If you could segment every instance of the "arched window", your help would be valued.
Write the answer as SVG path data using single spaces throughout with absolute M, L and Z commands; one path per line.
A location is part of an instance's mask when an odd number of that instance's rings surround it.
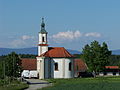
M 58 69 L 58 63 L 56 62 L 55 61 L 54 66 L 55 71 L 59 70 Z
M 42 37 L 42 41 L 45 42 L 44 37 Z
M 69 71 L 73 70 L 72 69 L 72 65 L 70 61 L 69 66 Z

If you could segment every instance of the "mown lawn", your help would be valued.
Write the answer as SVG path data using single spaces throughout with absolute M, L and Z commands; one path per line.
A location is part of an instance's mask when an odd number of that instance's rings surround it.
M 54 83 L 52 84 L 55 84 L 51 87 L 44 88 L 41 90 L 120 90 L 120 77 L 100 77 L 98 78 L 81 78 L 67 79 L 51 79 L 47 81 Z

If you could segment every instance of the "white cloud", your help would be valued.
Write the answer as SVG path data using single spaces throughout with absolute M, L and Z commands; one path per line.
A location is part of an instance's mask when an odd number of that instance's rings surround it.
M 77 38 L 82 36 L 83 35 L 79 32 L 81 31 L 78 31 L 74 32 L 74 37 Z
M 33 45 L 34 40 L 35 42 L 35 37 L 34 36 L 24 35 L 18 38 L 13 39 L 10 44 L 10 46 L 14 48 L 15 46 L 15 48 L 22 47 L 27 47 L 25 46 Z
M 26 42 L 25 41 L 20 39 L 15 39 L 17 40 L 13 40 L 10 44 L 11 46 L 16 48 L 19 47 L 20 47 L 26 44 Z
M 33 36 L 25 35 L 24 35 L 20 38 L 22 38 L 22 40 L 34 39 L 34 37 Z
M 101 37 L 101 34 L 96 32 L 82 33 L 81 32 L 77 30 L 78 31 L 69 31 L 63 32 L 59 32 L 56 34 L 52 35 L 50 39 L 53 41 L 57 42 L 58 43 L 63 43 L 75 40 L 80 40 L 87 37 L 92 37 L 96 39 L 97 38 Z
M 96 32 L 89 32 L 91 33 L 86 33 L 85 36 L 88 37 L 101 37 L 101 34 Z
M 76 32 L 70 31 L 66 31 L 68 32 L 60 32 L 54 35 L 52 35 L 52 38 L 55 39 L 70 40 L 74 40 L 73 39 L 81 37 L 83 35 L 78 31 L 74 31 Z
M 53 43 L 57 44 L 55 43 L 67 43 L 65 44 L 69 43 L 73 43 L 74 42 L 75 43 L 76 41 L 76 43 L 81 41 L 85 39 L 86 40 L 88 40 L 87 36 L 88 37 L 94 37 L 91 39 L 99 39 L 101 36 L 101 34 L 97 32 L 82 33 L 81 32 L 77 30 L 78 31 L 73 31 L 59 32 L 58 33 L 53 35 L 49 37 L 49 43 L 55 44 Z M 13 37 L 11 42 L 10 40 L 9 46 L 13 48 L 25 47 L 29 47 L 34 46 L 36 45 L 38 41 L 36 36 L 24 35 L 23 35 L 19 37 Z

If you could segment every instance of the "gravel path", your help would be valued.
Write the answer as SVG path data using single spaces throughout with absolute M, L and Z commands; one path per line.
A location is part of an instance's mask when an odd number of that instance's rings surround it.
M 33 90 L 42 89 L 40 88 L 51 86 L 52 84 L 47 82 L 47 81 L 36 79 L 26 79 L 27 83 L 28 81 L 29 86 L 30 87 L 24 90 Z

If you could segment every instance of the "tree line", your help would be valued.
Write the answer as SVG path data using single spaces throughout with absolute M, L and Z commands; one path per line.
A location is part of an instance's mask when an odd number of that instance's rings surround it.
M 5 56 L 1 56 L 0 59 L 0 78 L 2 79 L 9 78 L 14 79 L 18 77 L 20 77 L 22 68 L 21 65 L 21 61 L 18 55 L 14 52 L 11 53 Z
M 109 63 L 110 66 L 120 66 L 120 55 L 111 55 L 109 59 L 110 62 Z
M 22 76 L 21 75 L 22 70 L 21 63 L 21 59 L 19 58 L 36 58 L 37 55 L 27 54 L 17 54 L 14 52 L 9 53 L 11 54 L 0 56 L 0 79 L 3 79 L 7 77 L 12 79 L 15 78 Z
M 120 55 L 110 55 L 109 57 L 109 61 L 108 66 L 120 66 Z M 75 54 L 73 55 L 77 58 L 82 58 L 82 54 Z
M 104 71 L 105 67 L 105 66 L 110 65 L 115 65 L 120 66 L 120 55 L 111 55 L 111 51 L 108 48 L 107 44 L 104 41 L 101 45 L 98 41 L 92 41 L 94 42 L 90 42 L 92 43 L 88 45 L 88 44 L 84 46 L 83 51 L 82 49 L 82 54 L 80 55 L 74 55 L 84 60 L 88 67 L 88 71 L 93 72 L 93 70 L 96 74 L 96 72 L 100 72 Z M 37 55 L 27 54 L 17 54 L 14 52 L 11 53 L 5 56 L 0 56 L 0 79 L 5 79 L 3 78 L 9 77 L 13 79 L 14 78 L 20 77 L 21 75 L 22 70 L 21 63 L 21 59 L 19 58 L 36 58 Z
M 91 72 L 96 72 L 94 73 L 103 72 L 105 70 L 105 66 L 120 66 L 120 55 L 111 55 L 111 52 L 108 48 L 107 44 L 104 42 L 101 44 L 97 41 L 92 41 L 94 42 L 90 42 L 92 43 L 90 44 L 85 45 L 82 51 L 82 54 L 80 55 L 74 55 L 81 58 L 86 63 L 88 67 L 88 71 Z

